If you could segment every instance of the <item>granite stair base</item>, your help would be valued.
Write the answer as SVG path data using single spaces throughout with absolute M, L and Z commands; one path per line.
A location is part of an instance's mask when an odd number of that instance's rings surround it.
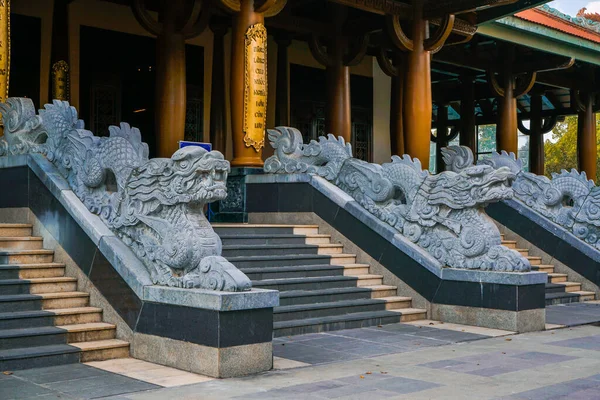
M 546 306 L 553 305 L 589 301 L 596 299 L 595 292 L 583 291 L 581 283 L 569 281 L 568 274 L 555 273 L 555 269 L 554 265 L 548 264 L 542 264 L 542 257 L 529 256 L 529 250 L 519 248 L 519 240 L 504 240 L 504 235 L 502 235 L 502 244 L 507 247 L 518 250 L 522 254 L 529 260 L 534 271 L 546 272 L 548 275 L 548 282 L 545 289 L 545 302 Z
M 129 356 L 129 343 L 116 338 L 116 326 L 102 321 L 102 308 L 89 307 L 89 294 L 77 291 L 77 282 L 75 278 L 65 276 L 65 265 L 54 261 L 54 251 L 42 249 L 43 242 L 42 238 L 32 236 L 32 226 L 28 224 L 0 224 L 0 371 L 27 369 L 81 362 L 104 360 Z
M 384 284 L 382 275 L 370 274 L 370 265 L 357 263 L 356 255 L 344 253 L 343 245 L 332 243 L 329 235 L 319 234 L 318 225 L 212 224 L 223 241 L 223 255 L 246 274 L 252 281 L 255 288 L 280 290 L 280 306 L 274 309 L 274 337 L 286 336 L 372 326 L 424 319 L 428 316 L 425 309 L 412 308 L 412 298 L 400 296 L 397 287 Z

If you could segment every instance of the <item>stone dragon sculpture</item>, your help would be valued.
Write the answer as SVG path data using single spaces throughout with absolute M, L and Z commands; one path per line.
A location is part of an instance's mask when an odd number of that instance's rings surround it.
M 251 282 L 245 275 L 221 256 L 222 246 L 220 239 L 204 216 L 203 209 L 205 204 L 226 198 L 226 181 L 230 166 L 222 154 L 216 151 L 209 152 L 199 147 L 185 147 L 174 153 L 171 158 L 148 159 L 148 145 L 143 142 L 139 130 L 121 122 L 120 127 L 110 126 L 109 137 L 98 137 L 86 130 L 75 109 L 66 102 L 58 101 L 48 104 L 36 115 L 30 99 L 12 98 L 0 106 L 6 133 L 0 140 L 0 155 L 36 153 L 44 154 L 58 169 L 78 197 L 92 213 L 96 214 L 131 248 L 147 267 L 153 283 L 172 287 L 199 288 L 226 291 L 243 291 L 251 289 Z
M 489 203 L 511 198 L 513 193 L 509 186 L 515 175 L 507 168 L 495 169 L 489 166 L 470 166 L 459 172 L 449 171 L 434 175 L 422 169 L 420 161 L 405 155 L 401 157 L 393 156 L 391 163 L 379 165 L 353 158 L 350 144 L 332 134 L 304 145 L 301 133 L 297 129 L 286 127 L 268 131 L 268 137 L 275 151 L 274 155 L 266 160 L 264 170 L 268 173 L 307 173 L 321 176 L 349 194 L 370 213 L 395 228 L 402 234 L 432 255 L 444 266 L 455 268 L 501 271 L 530 271 L 529 261 L 517 252 L 501 245 L 501 236 L 496 226 L 484 212 L 484 207 Z M 463 160 L 458 164 L 472 164 L 472 160 Z
M 512 186 L 516 199 L 555 223 L 565 228 L 577 237 L 600 250 L 600 187 L 596 186 L 592 180 L 588 180 L 585 172 L 579 172 L 574 169 L 570 171 L 563 170 L 559 173 L 552 173 L 552 180 L 545 176 L 524 171 L 522 161 L 517 159 L 514 153 L 509 154 L 504 151 L 500 153 L 492 153 L 491 158 L 479 162 L 496 168 L 509 168 L 516 176 Z

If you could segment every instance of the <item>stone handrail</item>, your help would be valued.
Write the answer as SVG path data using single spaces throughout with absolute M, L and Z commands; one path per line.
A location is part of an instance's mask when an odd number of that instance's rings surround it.
M 509 168 L 515 176 L 512 186 L 514 198 L 551 221 L 571 232 L 574 236 L 597 249 L 600 249 L 600 187 L 596 186 L 593 180 L 588 180 L 585 172 L 579 172 L 574 169 L 570 171 L 563 170 L 559 173 L 552 173 L 552 178 L 524 171 L 522 161 L 516 158 L 514 153 L 509 154 L 504 151 L 500 153 L 493 152 L 491 158 L 478 161 L 479 165 L 488 165 L 496 169 L 501 168 Z M 444 150 L 448 154 L 463 151 L 454 146 Z
M 489 166 L 470 166 L 458 172 L 449 171 L 434 175 L 422 169 L 420 162 L 405 155 L 401 158 L 397 156 L 392 157 L 392 162 L 381 165 L 366 162 L 352 157 L 351 145 L 331 135 L 304 145 L 301 133 L 297 129 L 285 127 L 267 131 L 275 154 L 266 160 L 264 169 L 268 173 L 281 174 L 304 173 L 321 176 L 351 196 L 367 211 L 396 230 L 430 254 L 443 265 L 454 268 L 494 271 L 525 272 L 530 270 L 530 262 L 517 252 L 502 246 L 500 232 L 484 211 L 484 207 L 489 203 L 512 198 L 512 191 L 509 186 L 515 175 L 507 168 L 495 169 Z
M 222 246 L 220 240 L 203 214 L 204 204 L 226 198 L 226 181 L 230 166 L 221 153 L 214 151 L 209 152 L 199 147 L 186 147 L 175 152 L 171 158 L 148 158 L 148 145 L 141 140 L 140 131 L 123 122 L 119 127 L 111 126 L 109 137 L 98 137 L 84 128 L 83 121 L 79 120 L 76 109 L 67 102 L 55 101 L 36 114 L 33 102 L 26 98 L 9 98 L 0 108 L 4 125 L 4 135 L 0 140 L 0 156 L 38 153 L 44 155 L 58 170 L 87 209 L 98 216 L 142 261 L 155 285 L 188 288 L 196 288 L 235 292 L 250 290 L 251 282 L 243 273 L 221 256 Z

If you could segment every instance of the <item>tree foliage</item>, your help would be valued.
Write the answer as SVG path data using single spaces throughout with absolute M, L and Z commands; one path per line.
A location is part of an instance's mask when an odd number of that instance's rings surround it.
M 545 157 L 545 173 L 549 178 L 553 172 L 559 173 L 563 169 L 570 170 L 573 168 L 577 169 L 577 116 L 568 116 L 564 121 L 558 123 L 552 132 L 552 140 L 546 140 L 544 145 Z M 597 135 L 596 134 L 597 141 L 596 143 L 597 155 L 600 151 L 600 135 L 598 121 L 597 119 L 596 127 Z M 600 169 L 600 164 L 596 177 L 590 177 L 598 181 Z

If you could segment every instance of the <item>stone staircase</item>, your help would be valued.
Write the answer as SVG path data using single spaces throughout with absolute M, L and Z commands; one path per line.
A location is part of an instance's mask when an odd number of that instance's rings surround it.
M 274 309 L 274 336 L 286 336 L 411 321 L 426 318 L 426 310 L 411 308 L 412 298 L 397 295 L 397 286 L 383 285 L 383 276 L 371 274 L 369 264 L 357 264 L 355 254 L 345 254 L 343 245 L 332 243 L 329 235 L 319 234 L 318 225 L 263 225 L 241 224 L 212 224 L 223 241 L 223 255 L 250 278 L 255 288 L 280 290 L 280 306 Z
M 102 308 L 89 307 L 89 294 L 77 291 L 77 282 L 75 278 L 65 276 L 65 265 L 53 262 L 54 251 L 42 249 L 43 241 L 41 237 L 32 237 L 32 226 L 28 224 L 0 224 L 0 371 L 24 369 L 71 363 L 104 360 L 129 356 L 129 343 L 115 339 L 117 326 L 102 322 Z
M 568 274 L 556 273 L 554 265 L 548 265 L 542 264 L 542 257 L 529 256 L 529 250 L 520 248 L 518 242 L 513 240 L 504 240 L 504 235 L 502 235 L 502 244 L 507 247 L 515 249 L 528 258 L 532 266 L 532 270 L 544 272 L 548 273 L 548 281 L 546 284 L 545 296 L 546 306 L 552 305 L 595 300 L 595 292 L 583 291 L 581 283 L 568 281 Z

